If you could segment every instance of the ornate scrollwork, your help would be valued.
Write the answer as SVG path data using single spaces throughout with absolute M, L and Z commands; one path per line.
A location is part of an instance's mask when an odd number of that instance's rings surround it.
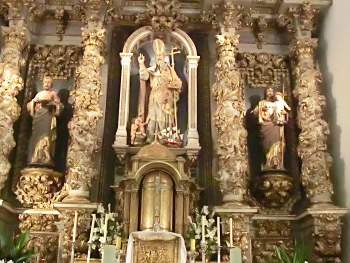
M 248 167 L 247 158 L 247 148 L 246 144 L 247 136 L 247 132 L 244 127 L 244 120 L 245 108 L 242 88 L 240 84 L 240 74 L 235 63 L 235 53 L 237 49 L 238 39 L 237 35 L 230 36 L 218 35 L 217 40 L 218 60 L 216 64 L 216 82 L 213 86 L 213 94 L 217 103 L 217 110 L 213 117 L 218 137 L 218 146 L 219 170 L 216 178 L 219 182 L 220 188 L 223 194 L 223 201 L 227 203 L 241 203 L 245 194 L 247 184 L 246 179 Z
M 147 3 L 147 11 L 145 15 L 141 14 L 137 15 L 136 19 L 136 23 L 145 23 L 150 24 L 153 30 L 157 32 L 162 31 L 172 31 L 186 24 L 188 19 L 187 17 L 180 13 L 180 5 L 174 0 L 166 1 L 168 0 L 152 0 Z
M 287 56 L 280 55 L 276 55 L 265 53 L 240 53 L 237 59 L 237 63 L 241 73 L 243 79 L 245 79 L 248 85 L 253 88 L 263 88 L 274 87 L 282 85 L 283 77 L 287 75 L 288 71 Z
M 97 125 L 99 120 L 102 116 L 102 110 L 99 105 L 99 99 L 101 95 L 101 87 L 100 64 L 104 63 L 104 59 L 101 55 L 105 42 L 105 29 L 83 29 L 83 35 L 82 33 L 84 51 L 83 58 L 81 65 L 77 68 L 76 73 L 75 85 L 71 95 L 74 100 L 74 104 L 75 110 L 72 119 L 69 124 L 69 130 L 71 141 L 69 145 L 67 157 L 68 173 L 66 182 L 71 190 L 78 190 L 83 198 L 87 199 L 92 179 L 97 173 L 93 163 L 93 157 L 99 146 L 99 141 L 97 135 Z
M 291 226 L 290 221 L 281 220 L 275 221 L 277 220 L 254 220 L 253 223 L 256 229 L 256 236 L 259 237 L 290 237 L 291 233 L 290 226 Z
M 42 232 L 56 232 L 57 230 L 55 223 L 57 220 L 57 215 L 51 214 L 20 214 L 19 217 L 20 222 L 19 224 L 19 228 L 23 231 L 28 230 L 37 232 L 41 231 Z
M 71 78 L 73 74 L 73 70 L 78 66 L 81 56 L 83 48 L 71 45 L 67 45 L 41 46 L 37 45 L 34 49 L 35 53 L 33 57 L 32 62 L 34 68 L 40 78 L 47 76 L 51 77 L 55 79 L 66 79 Z
M 62 174 L 47 168 L 26 168 L 21 171 L 22 176 L 20 178 L 15 192 L 19 201 L 25 205 L 32 205 L 36 206 L 50 201 L 56 191 L 61 188 L 62 182 Z
M 314 67 L 314 52 L 317 45 L 316 39 L 296 39 L 291 45 L 292 54 L 296 61 L 296 65 L 294 69 L 294 73 L 296 78 L 293 94 L 299 101 L 297 110 L 298 112 L 298 125 L 301 130 L 299 137 L 298 154 L 302 161 L 301 174 L 302 172 L 302 183 L 306 190 L 306 194 L 313 204 L 320 203 L 331 203 L 331 196 L 333 193 L 333 187 L 330 178 L 329 170 L 332 163 L 332 159 L 330 155 L 327 151 L 327 138 L 329 134 L 329 128 L 328 124 L 323 118 L 323 112 L 325 105 L 325 97 L 320 95 L 319 86 L 322 80 L 321 73 Z

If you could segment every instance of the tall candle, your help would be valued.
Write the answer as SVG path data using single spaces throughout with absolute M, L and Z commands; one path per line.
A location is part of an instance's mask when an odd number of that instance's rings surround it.
M 202 241 L 204 244 L 205 240 L 205 225 L 204 227 L 205 223 L 205 216 L 202 216 Z
M 231 217 L 229 223 L 230 221 L 230 247 L 233 247 L 233 220 Z
M 122 237 L 118 236 L 116 238 L 116 249 L 121 249 L 121 238 Z
M 72 241 L 75 242 L 76 238 L 77 229 L 78 217 L 78 211 L 75 211 L 74 221 L 73 230 L 73 234 Z
M 91 243 L 92 241 L 94 229 L 94 227 L 96 219 L 96 214 L 92 214 L 92 221 L 91 226 L 90 235 L 88 243 Z
M 104 240 L 103 238 L 104 244 L 106 244 L 107 235 L 108 227 L 108 220 L 109 214 L 106 214 L 105 216 L 104 231 Z
M 219 248 L 220 246 L 220 217 L 217 217 L 217 244 Z

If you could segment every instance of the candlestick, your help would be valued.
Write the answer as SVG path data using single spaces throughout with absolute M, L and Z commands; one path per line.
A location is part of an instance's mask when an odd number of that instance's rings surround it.
M 233 247 L 233 220 L 231 217 L 229 223 L 230 221 L 230 247 Z
M 74 263 L 75 251 L 75 241 L 72 241 L 71 244 L 71 258 L 70 263 Z
M 218 246 L 217 251 L 217 263 L 220 263 L 221 261 L 221 246 Z
M 87 242 L 91 243 L 92 241 L 94 229 L 94 227 L 96 219 L 96 214 L 92 214 L 92 220 L 90 234 L 89 241 Z
M 73 229 L 73 233 L 72 242 L 75 242 L 76 238 L 77 227 L 78 217 L 78 211 L 75 211 L 74 222 Z
M 103 238 L 104 244 L 106 244 L 107 235 L 108 227 L 108 222 L 109 216 L 107 213 L 105 216 L 104 232 L 104 240 Z
M 88 250 L 87 259 L 87 263 L 90 263 L 91 252 L 91 248 L 92 244 L 91 242 L 88 242 Z
M 203 214 L 202 218 L 201 222 L 202 220 L 202 242 L 205 242 L 205 217 Z
M 217 244 L 219 248 L 220 246 L 220 217 L 217 217 Z
M 189 257 L 190 260 L 188 261 L 191 263 L 195 263 L 195 261 L 196 257 L 200 254 L 196 251 L 188 251 L 187 253 Z

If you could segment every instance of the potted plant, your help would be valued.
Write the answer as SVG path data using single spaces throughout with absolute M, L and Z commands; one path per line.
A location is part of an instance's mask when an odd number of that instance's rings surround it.
M 27 242 L 29 239 L 29 233 L 28 231 L 20 234 L 16 237 L 12 239 L 5 235 L 5 231 L 4 230 L 0 228 L 0 263 L 4 263 L 8 262 L 19 263 L 28 262 L 34 253 L 34 249 L 26 249 L 25 246 Z
M 277 258 L 277 263 L 303 263 L 308 261 L 310 256 L 311 248 L 309 244 L 302 240 L 303 241 L 296 242 L 294 250 L 294 253 L 288 253 L 284 247 L 280 246 L 276 246 L 275 249 L 276 254 Z

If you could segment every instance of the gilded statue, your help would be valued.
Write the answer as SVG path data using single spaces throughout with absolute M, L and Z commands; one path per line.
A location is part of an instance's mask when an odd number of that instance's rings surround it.
M 140 54 L 138 58 L 139 66 L 140 84 L 139 107 L 139 111 L 137 120 L 138 122 L 147 124 L 147 128 L 146 132 L 147 142 L 150 142 L 154 140 L 156 136 L 164 138 L 171 142 L 171 139 L 174 138 L 174 134 L 178 134 L 177 123 L 177 103 L 181 92 L 182 82 L 176 73 L 173 61 L 171 66 L 166 63 L 165 58 L 166 58 L 165 45 L 163 41 L 159 39 L 155 39 L 153 42 L 153 48 L 156 58 L 156 64 L 147 68 L 145 65 L 145 58 L 143 54 Z M 145 107 L 146 96 L 146 92 L 141 91 L 145 89 L 148 79 L 151 91 L 148 100 L 148 106 Z M 145 112 L 147 109 L 147 116 L 145 120 L 144 118 L 146 116 Z M 146 108 L 141 110 L 140 108 Z
M 265 161 L 262 166 L 262 170 L 276 170 L 274 169 L 283 170 L 284 168 L 284 149 L 285 145 L 284 132 L 284 124 L 286 124 L 288 120 L 288 113 L 291 109 L 288 105 L 284 100 L 282 92 L 274 92 L 273 88 L 268 88 L 265 94 L 266 98 L 260 101 L 253 111 L 253 112 L 258 118 L 260 126 L 260 136 L 261 142 L 264 152 L 265 157 Z
M 31 116 L 33 117 L 32 132 L 29 143 L 28 156 L 28 161 L 30 164 L 53 165 L 53 157 L 55 149 L 56 131 L 56 117 L 63 111 L 63 106 L 56 92 L 52 90 L 52 78 L 48 77 L 44 77 L 43 82 L 43 90 L 37 93 L 35 97 L 27 104 L 27 108 Z

